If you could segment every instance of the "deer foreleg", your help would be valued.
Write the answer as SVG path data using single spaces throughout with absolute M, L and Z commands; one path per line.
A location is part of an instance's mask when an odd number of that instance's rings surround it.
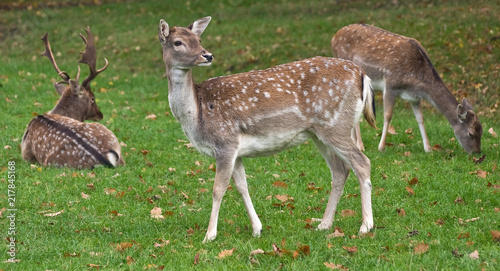
M 213 189 L 213 201 L 211 214 L 209 223 L 206 235 L 203 242 L 211 241 L 215 239 L 217 234 L 217 228 L 218 216 L 222 200 L 223 197 L 227 189 L 234 166 L 235 162 L 235 158 L 231 157 L 220 157 L 216 159 L 216 172 L 214 184 Z
M 253 205 L 248 191 L 248 187 L 244 167 L 241 158 L 237 158 L 234 167 L 233 174 L 233 178 L 236 187 L 238 191 L 241 195 L 251 223 L 253 230 L 253 236 L 256 237 L 260 236 L 262 229 L 262 223 L 258 217 Z

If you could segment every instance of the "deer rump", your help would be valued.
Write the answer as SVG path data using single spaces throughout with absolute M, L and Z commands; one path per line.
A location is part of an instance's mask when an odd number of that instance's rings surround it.
M 22 148 L 22 155 L 25 160 L 33 163 L 37 162 L 44 166 L 68 167 L 81 168 L 92 168 L 96 165 L 103 165 L 109 167 L 113 167 L 124 164 L 120 149 L 120 145 L 115 135 L 103 125 L 99 123 L 84 123 L 68 117 L 52 114 L 45 114 L 38 116 L 31 121 L 23 137 Z

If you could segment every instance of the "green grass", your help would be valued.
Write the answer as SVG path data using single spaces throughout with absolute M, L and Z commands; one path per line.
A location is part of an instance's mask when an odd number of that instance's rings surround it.
M 101 270 L 213 269 L 220 270 L 258 269 L 263 270 L 325 270 L 325 263 L 337 264 L 352 270 L 491 270 L 498 269 L 500 256 L 499 243 L 493 240 L 490 231 L 499 231 L 499 138 L 491 135 L 488 129 L 500 132 L 498 113 L 500 76 L 499 22 L 500 6 L 490 1 L 439 1 L 389 1 L 336 1 L 274 1 L 270 3 L 242 0 L 220 1 L 157 1 L 110 3 L 94 6 L 70 6 L 47 10 L 39 0 L 35 9 L 0 11 L 0 167 L 1 171 L 0 208 L 8 208 L 8 162 L 15 161 L 16 189 L 16 264 L 7 263 L 9 211 L 3 211 L 0 221 L 0 270 L 73 270 L 94 269 L 97 264 Z M 333 225 L 345 231 L 345 237 L 325 238 L 334 231 L 320 232 L 309 229 L 309 219 L 322 217 L 329 193 L 330 173 L 313 144 L 304 144 L 275 156 L 245 160 L 250 193 L 264 228 L 261 238 L 252 238 L 250 223 L 239 194 L 234 188 L 226 192 L 220 213 L 217 240 L 202 245 L 209 219 L 214 172 L 210 167 L 215 161 L 184 145 L 186 138 L 170 111 L 167 98 L 168 88 L 157 33 L 158 22 L 162 17 L 171 25 L 185 26 L 208 14 L 214 18 L 203 35 L 203 46 L 215 55 L 213 66 L 195 69 L 195 80 L 199 82 L 212 77 L 258 69 L 318 55 L 330 56 L 330 39 L 337 30 L 350 23 L 364 22 L 418 39 L 427 50 L 438 71 L 457 99 L 468 97 L 474 104 L 483 125 L 482 149 L 486 159 L 478 165 L 462 150 L 445 118 L 426 103 L 424 110 L 427 132 L 432 145 L 440 144 L 441 149 L 424 154 L 418 127 L 408 104 L 398 99 L 392 124 L 398 134 L 388 136 L 390 145 L 384 153 L 377 152 L 380 133 L 362 122 L 363 140 L 372 164 L 373 206 L 376 228 L 371 236 L 357 237 L 361 216 L 359 185 L 353 174 L 349 177 Z M 44 50 L 40 37 L 47 31 L 60 68 L 75 76 L 79 51 L 84 49 L 79 35 L 88 24 L 97 38 L 98 67 L 105 56 L 110 62 L 108 69 L 96 78 L 93 88 L 105 118 L 101 122 L 111 129 L 126 146 L 122 148 L 127 165 L 116 169 L 101 168 L 81 171 L 33 166 L 22 160 L 19 147 L 24 130 L 32 117 L 50 110 L 58 99 L 51 82 L 59 79 L 46 59 L 38 54 Z M 285 195 L 295 198 L 290 206 L 279 206 L 279 201 L 270 195 Z M 166 219 L 158 220 L 149 217 L 153 207 L 161 207 Z M 292 253 L 306 244 L 311 253 L 293 258 Z M 381 96 L 377 93 L 378 127 L 382 125 Z M 272 243 L 291 254 L 274 255 Z M 414 252 L 420 242 L 429 246 L 421 255 Z M 218 253 L 233 248 L 233 255 L 218 259 Z M 285 181 L 287 188 L 272 186 L 275 181 Z M 250 251 L 261 249 L 268 253 L 251 256 Z M 354 210 L 354 216 L 342 216 L 342 210 Z M 485 178 L 478 177 L 477 170 L 488 172 Z M 358 253 L 348 253 L 346 248 L 355 246 Z M 54 213 L 63 210 L 58 216 L 44 216 L 45 212 Z M 156 120 L 146 119 L 149 114 L 156 114 Z M 477 250 L 479 259 L 468 256 Z M 307 189 L 311 182 L 318 189 Z M 409 185 L 414 177 L 418 184 Z M 453 255 L 455 248 L 462 256 Z M 405 188 L 413 188 L 414 196 Z M 404 208 L 405 216 L 397 215 Z M 415 229 L 419 234 L 408 236 Z

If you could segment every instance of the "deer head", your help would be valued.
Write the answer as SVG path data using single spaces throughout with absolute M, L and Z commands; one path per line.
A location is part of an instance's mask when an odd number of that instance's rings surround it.
M 86 28 L 87 36 L 87 40 L 81 33 L 80 35 L 86 45 L 85 51 L 83 53 L 79 63 L 83 63 L 89 65 L 90 73 L 83 81 L 81 85 L 79 82 L 80 70 L 79 66 L 76 79 L 71 79 L 67 72 L 60 70 L 54 58 L 48 38 L 47 32 L 42 38 L 45 46 L 45 51 L 41 54 L 48 57 L 56 71 L 60 75 L 63 80 L 54 84 L 55 89 L 61 96 L 56 106 L 49 113 L 70 117 L 79 121 L 90 120 L 98 121 L 102 119 L 103 115 L 99 109 L 95 101 L 95 96 L 90 87 L 90 83 L 96 76 L 107 68 L 108 62 L 105 57 L 105 66 L 96 71 L 96 52 L 93 38 L 89 27 Z
M 209 16 L 197 20 L 186 28 L 180 27 L 175 27 L 169 28 L 169 25 L 162 19 L 160 20 L 159 29 L 159 39 L 163 49 L 163 58 L 166 66 L 181 69 L 189 69 L 196 66 L 206 66 L 211 65 L 213 59 L 213 55 L 202 47 L 200 43 L 200 36 L 208 25 L 211 19 Z

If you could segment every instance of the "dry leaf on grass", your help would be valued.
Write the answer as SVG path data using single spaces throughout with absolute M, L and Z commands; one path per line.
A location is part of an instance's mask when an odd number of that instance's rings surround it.
M 115 250 L 116 249 L 118 251 L 122 252 L 129 248 L 133 246 L 131 243 L 123 242 L 119 244 L 116 244 Z
M 127 261 L 127 265 L 129 265 L 135 262 L 135 259 L 133 257 L 129 256 L 126 257 Z
M 258 249 L 254 250 L 250 252 L 250 256 L 253 256 L 259 254 L 264 254 L 265 252 L 265 251 L 261 249 Z
M 162 214 L 162 209 L 158 207 L 154 207 L 150 212 L 151 217 L 153 218 L 160 219 L 164 219 L 164 216 Z
M 275 195 L 275 198 L 283 202 L 292 201 L 293 201 L 293 198 L 288 195 Z
M 390 134 L 395 135 L 397 134 L 395 130 L 395 127 L 391 125 L 390 124 L 387 132 Z
M 336 227 L 334 232 L 330 234 L 326 235 L 326 236 L 328 239 L 333 238 L 344 237 L 345 235 L 344 233 L 340 228 Z
M 61 211 L 53 213 L 44 213 L 43 216 L 54 217 L 59 215 L 63 213 L 64 211 L 65 210 L 61 210 Z
M 495 138 L 498 137 L 497 133 L 492 129 L 494 128 L 490 128 L 488 131 L 492 136 L 493 137 Z
M 492 236 L 494 242 L 500 242 L 500 232 L 498 231 L 493 231 L 495 230 L 491 231 L 490 232 L 490 233 Z
M 196 265 L 199 263 L 199 255 L 200 253 L 199 252 L 195 255 L 193 264 Z
M 479 259 L 479 254 L 477 250 L 475 250 L 475 251 L 469 254 L 469 257 L 473 259 Z
M 154 114 L 150 114 L 146 116 L 145 119 L 147 119 L 156 120 L 157 116 Z
M 429 247 L 429 245 L 425 243 L 421 243 L 417 245 L 414 249 L 414 254 L 418 255 L 421 254 L 426 253 L 428 251 Z
M 81 196 L 83 199 L 87 199 L 91 197 L 90 196 L 82 192 L 81 191 Z
M 345 266 L 339 264 L 335 264 L 331 262 L 325 262 L 324 264 L 327 268 L 332 269 L 348 270 L 348 268 L 344 267 Z
M 357 253 L 358 249 L 357 250 L 357 246 L 350 247 L 344 246 L 343 247 L 347 252 L 352 254 Z
M 273 183 L 274 188 L 275 187 L 282 188 L 288 188 L 288 186 L 285 182 L 281 181 L 277 181 Z
M 482 178 L 486 178 L 489 173 L 485 171 L 481 170 L 476 170 L 478 171 L 469 172 L 469 174 L 475 174 L 479 177 Z
M 218 254 L 217 258 L 219 259 L 223 259 L 224 258 L 232 255 L 236 248 L 233 248 L 229 250 L 224 250 L 219 253 Z
M 405 188 L 410 195 L 415 195 L 415 194 L 414 190 L 410 187 L 405 187 Z
M 405 216 L 406 215 L 405 210 L 401 208 L 402 209 L 398 208 L 396 209 L 399 216 Z

